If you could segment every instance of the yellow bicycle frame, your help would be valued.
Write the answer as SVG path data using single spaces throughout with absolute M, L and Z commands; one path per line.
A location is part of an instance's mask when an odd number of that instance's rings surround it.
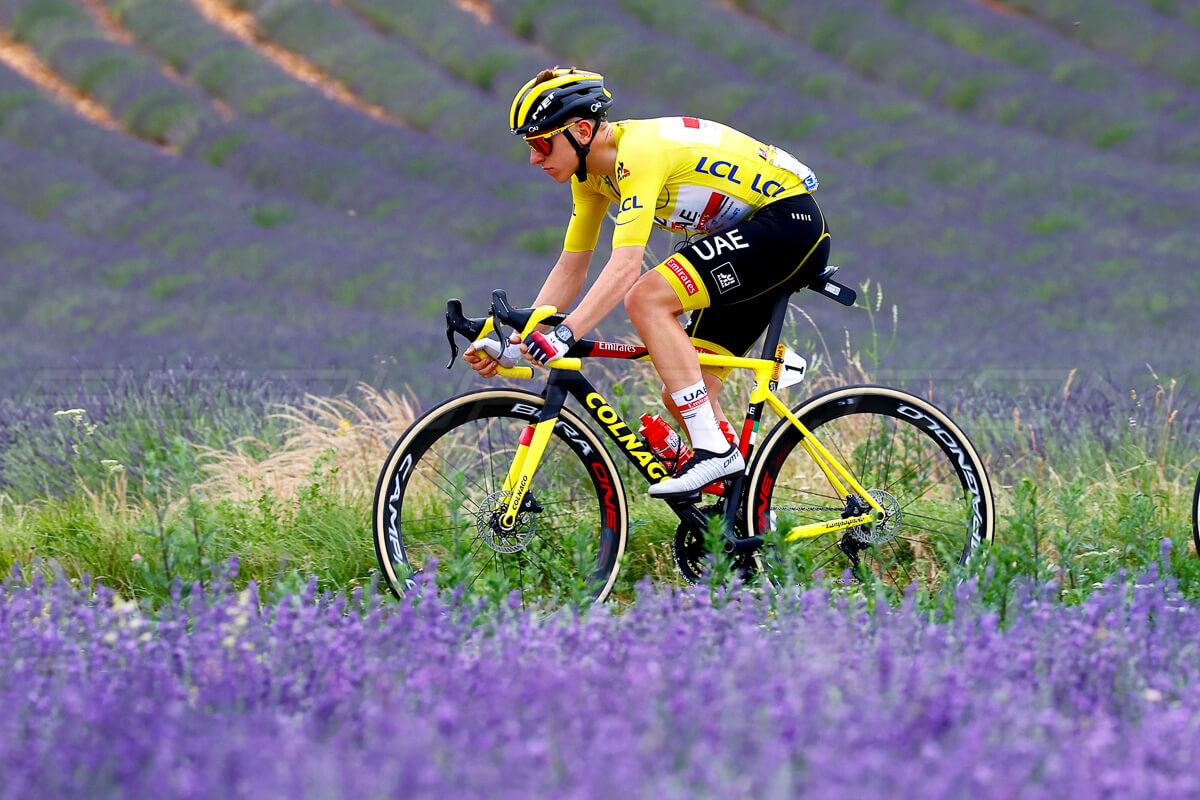
M 750 398 L 751 404 L 766 403 L 781 417 L 789 421 L 801 434 L 801 445 L 822 472 L 839 497 L 846 497 L 853 492 L 870 504 L 871 511 L 859 515 L 792 527 L 785 536 L 785 541 L 807 538 L 876 522 L 886 516 L 885 510 L 793 414 L 790 410 L 774 393 L 771 387 L 778 378 L 781 364 L 778 360 L 738 357 L 699 352 L 699 365 L 751 370 L 757 381 Z M 553 432 L 556 420 L 547 420 L 530 426 L 522 437 L 503 487 L 505 491 L 511 492 L 501 522 L 502 528 L 510 530 L 515 527 L 519 510 Z M 541 321 L 558 312 L 552 305 L 536 308 L 520 337 L 526 337 Z M 533 378 L 533 369 L 529 367 L 498 368 L 497 373 L 506 377 L 527 380 Z M 581 358 L 561 358 L 553 362 L 553 369 L 576 370 L 581 369 Z M 476 341 L 492 333 L 493 323 L 489 318 Z

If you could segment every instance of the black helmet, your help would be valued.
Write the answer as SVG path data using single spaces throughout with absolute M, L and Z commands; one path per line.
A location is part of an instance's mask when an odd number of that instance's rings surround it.
M 519 90 L 512 104 L 510 115 L 510 126 L 513 134 L 526 137 L 548 132 L 564 126 L 573 118 L 602 119 L 612 103 L 612 96 L 604 87 L 604 78 L 601 74 L 571 69 L 552 69 L 553 76 L 540 82 L 536 76 Z

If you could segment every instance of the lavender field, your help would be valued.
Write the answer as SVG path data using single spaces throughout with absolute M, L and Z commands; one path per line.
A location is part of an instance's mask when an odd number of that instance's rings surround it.
M 1191 310 L 1200 288 L 1200 29 L 1191 3 L 1106 0 L 1085 4 L 929 0 L 786 3 L 777 0 L 553 3 L 517 0 L 456 5 L 448 0 L 71 0 L 4 0 L 0 5 L 0 376 L 4 396 L 51 390 L 71 372 L 202 358 L 345 388 L 359 378 L 437 398 L 463 382 L 438 370 L 444 349 L 437 321 L 446 296 L 458 295 L 478 309 L 494 286 L 529 294 L 557 252 L 569 200 L 526 164 L 522 146 L 506 134 L 504 115 L 513 88 L 546 63 L 581 63 L 610 75 L 618 118 L 684 113 L 721 119 L 795 152 L 821 175 L 820 199 L 834 233 L 833 259 L 851 280 L 881 283 L 899 312 L 900 333 L 885 365 L 898 380 L 933 376 L 947 384 L 1019 379 L 1061 384 L 1067 373 L 1145 379 L 1147 365 L 1196 389 L 1198 320 Z M 812 298 L 801 300 L 828 336 L 866 331 L 866 317 Z
M 0 0 L 0 575 L 0 797 L 734 797 L 1182 797 L 1200 794 L 1192 753 L 1200 739 L 1200 565 L 1190 517 L 1200 446 L 1200 0 L 16 0 Z M 608 75 L 616 119 L 685 114 L 720 120 L 787 149 L 815 169 L 844 281 L 864 289 L 855 309 L 797 294 L 790 336 L 814 367 L 798 394 L 854 380 L 902 385 L 937 402 L 969 431 L 997 488 L 997 541 L 953 582 L 910 589 L 842 584 L 835 573 L 783 590 L 739 585 L 719 558 L 708 584 L 685 586 L 670 557 L 676 519 L 631 494 L 631 541 L 609 606 L 538 615 L 514 596 L 455 584 L 453 562 L 400 602 L 381 592 L 369 525 L 375 477 L 393 442 L 421 409 L 476 384 L 462 365 L 450 372 L 441 312 L 449 296 L 481 315 L 493 287 L 527 303 L 559 251 L 571 201 L 506 130 L 511 93 L 544 66 L 581 65 Z M 631 416 L 657 404 L 657 382 L 641 369 L 599 377 Z M 649 245 L 661 257 L 674 243 L 660 231 Z M 630 326 L 611 318 L 600 332 L 627 336 Z
M 1028 590 L 1006 619 L 980 603 L 975 583 L 959 588 L 952 617 L 907 602 L 897 608 L 837 598 L 820 589 L 769 602 L 750 593 L 684 595 L 647 589 L 629 612 L 540 620 L 512 609 L 484 612 L 427 593 L 419 603 L 385 608 L 369 598 L 318 598 L 312 590 L 278 599 L 220 588 L 203 601 L 173 602 L 153 617 L 111 592 L 9 580 L 0 590 L 0 692 L 5 704 L 0 780 L 5 796 L 74 797 L 614 797 L 928 797 L 933 798 L 1188 797 L 1200 790 L 1192 756 L 1200 731 L 1196 646 L 1200 614 L 1152 571 L 1133 588 L 1116 581 L 1077 607 Z

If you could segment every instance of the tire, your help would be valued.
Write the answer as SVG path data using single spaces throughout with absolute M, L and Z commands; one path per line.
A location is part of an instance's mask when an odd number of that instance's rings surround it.
M 836 578 L 852 567 L 854 578 L 880 581 L 900 589 L 915 581 L 928 588 L 939 585 L 956 565 L 964 565 L 995 533 L 994 499 L 984 466 L 967 437 L 942 411 L 918 397 L 888 387 L 858 386 L 833 390 L 811 398 L 793 410 L 798 419 L 890 513 L 883 523 L 786 542 L 781 541 L 791 526 L 839 518 L 847 508 L 847 498 L 836 497 L 828 481 L 802 447 L 800 432 L 785 419 L 771 431 L 751 465 L 747 514 L 753 533 L 775 543 L 764 555 L 765 566 L 777 576 L 808 581 L 818 569 Z M 822 510 L 795 510 L 803 506 L 819 506 Z
M 1193 524 L 1193 531 L 1194 545 L 1197 551 L 1197 555 L 1200 555 L 1200 475 L 1198 475 L 1193 500 L 1192 510 Z
M 446 401 L 414 422 L 393 448 L 381 472 L 375 494 L 373 519 L 376 553 L 387 584 L 398 597 L 412 586 L 411 575 L 424 571 L 437 558 L 437 583 L 499 598 L 517 589 L 526 605 L 556 605 L 568 600 L 605 601 L 613 588 L 627 540 L 628 514 L 623 486 L 616 466 L 595 433 L 575 414 L 564 407 L 528 493 L 542 508 L 521 513 L 516 530 L 505 534 L 489 521 L 524 428 L 536 420 L 544 402 L 540 396 L 520 390 L 499 389 L 472 392 Z

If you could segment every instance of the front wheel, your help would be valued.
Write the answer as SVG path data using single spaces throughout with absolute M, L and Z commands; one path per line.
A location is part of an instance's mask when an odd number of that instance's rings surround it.
M 955 565 L 964 565 L 994 534 L 994 500 L 984 466 L 967 437 L 942 411 L 918 397 L 888 387 L 860 386 L 833 390 L 813 397 L 792 411 L 798 419 L 888 513 L 881 522 L 784 542 L 787 532 L 801 525 L 835 520 L 864 512 L 869 507 L 863 497 L 839 495 L 801 444 L 802 434 L 786 419 L 771 431 L 750 468 L 748 513 L 753 533 L 776 543 L 765 557 L 777 567 L 790 567 L 791 575 L 804 581 L 820 570 L 837 577 L 849 570 L 855 578 L 879 580 L 898 589 L 917 581 L 925 587 L 938 586 Z
M 436 559 L 438 584 L 501 598 L 517 590 L 526 605 L 552 606 L 569 601 L 606 599 L 613 588 L 626 542 L 628 517 L 625 494 L 615 465 L 595 433 L 576 415 L 563 408 L 514 528 L 506 531 L 498 521 L 508 496 L 503 487 L 523 431 L 537 420 L 544 402 L 540 396 L 519 390 L 501 389 L 470 392 L 441 404 L 414 422 L 393 448 L 380 475 L 374 499 L 374 536 L 377 555 L 388 586 L 399 596 L 411 585 L 411 577 Z

